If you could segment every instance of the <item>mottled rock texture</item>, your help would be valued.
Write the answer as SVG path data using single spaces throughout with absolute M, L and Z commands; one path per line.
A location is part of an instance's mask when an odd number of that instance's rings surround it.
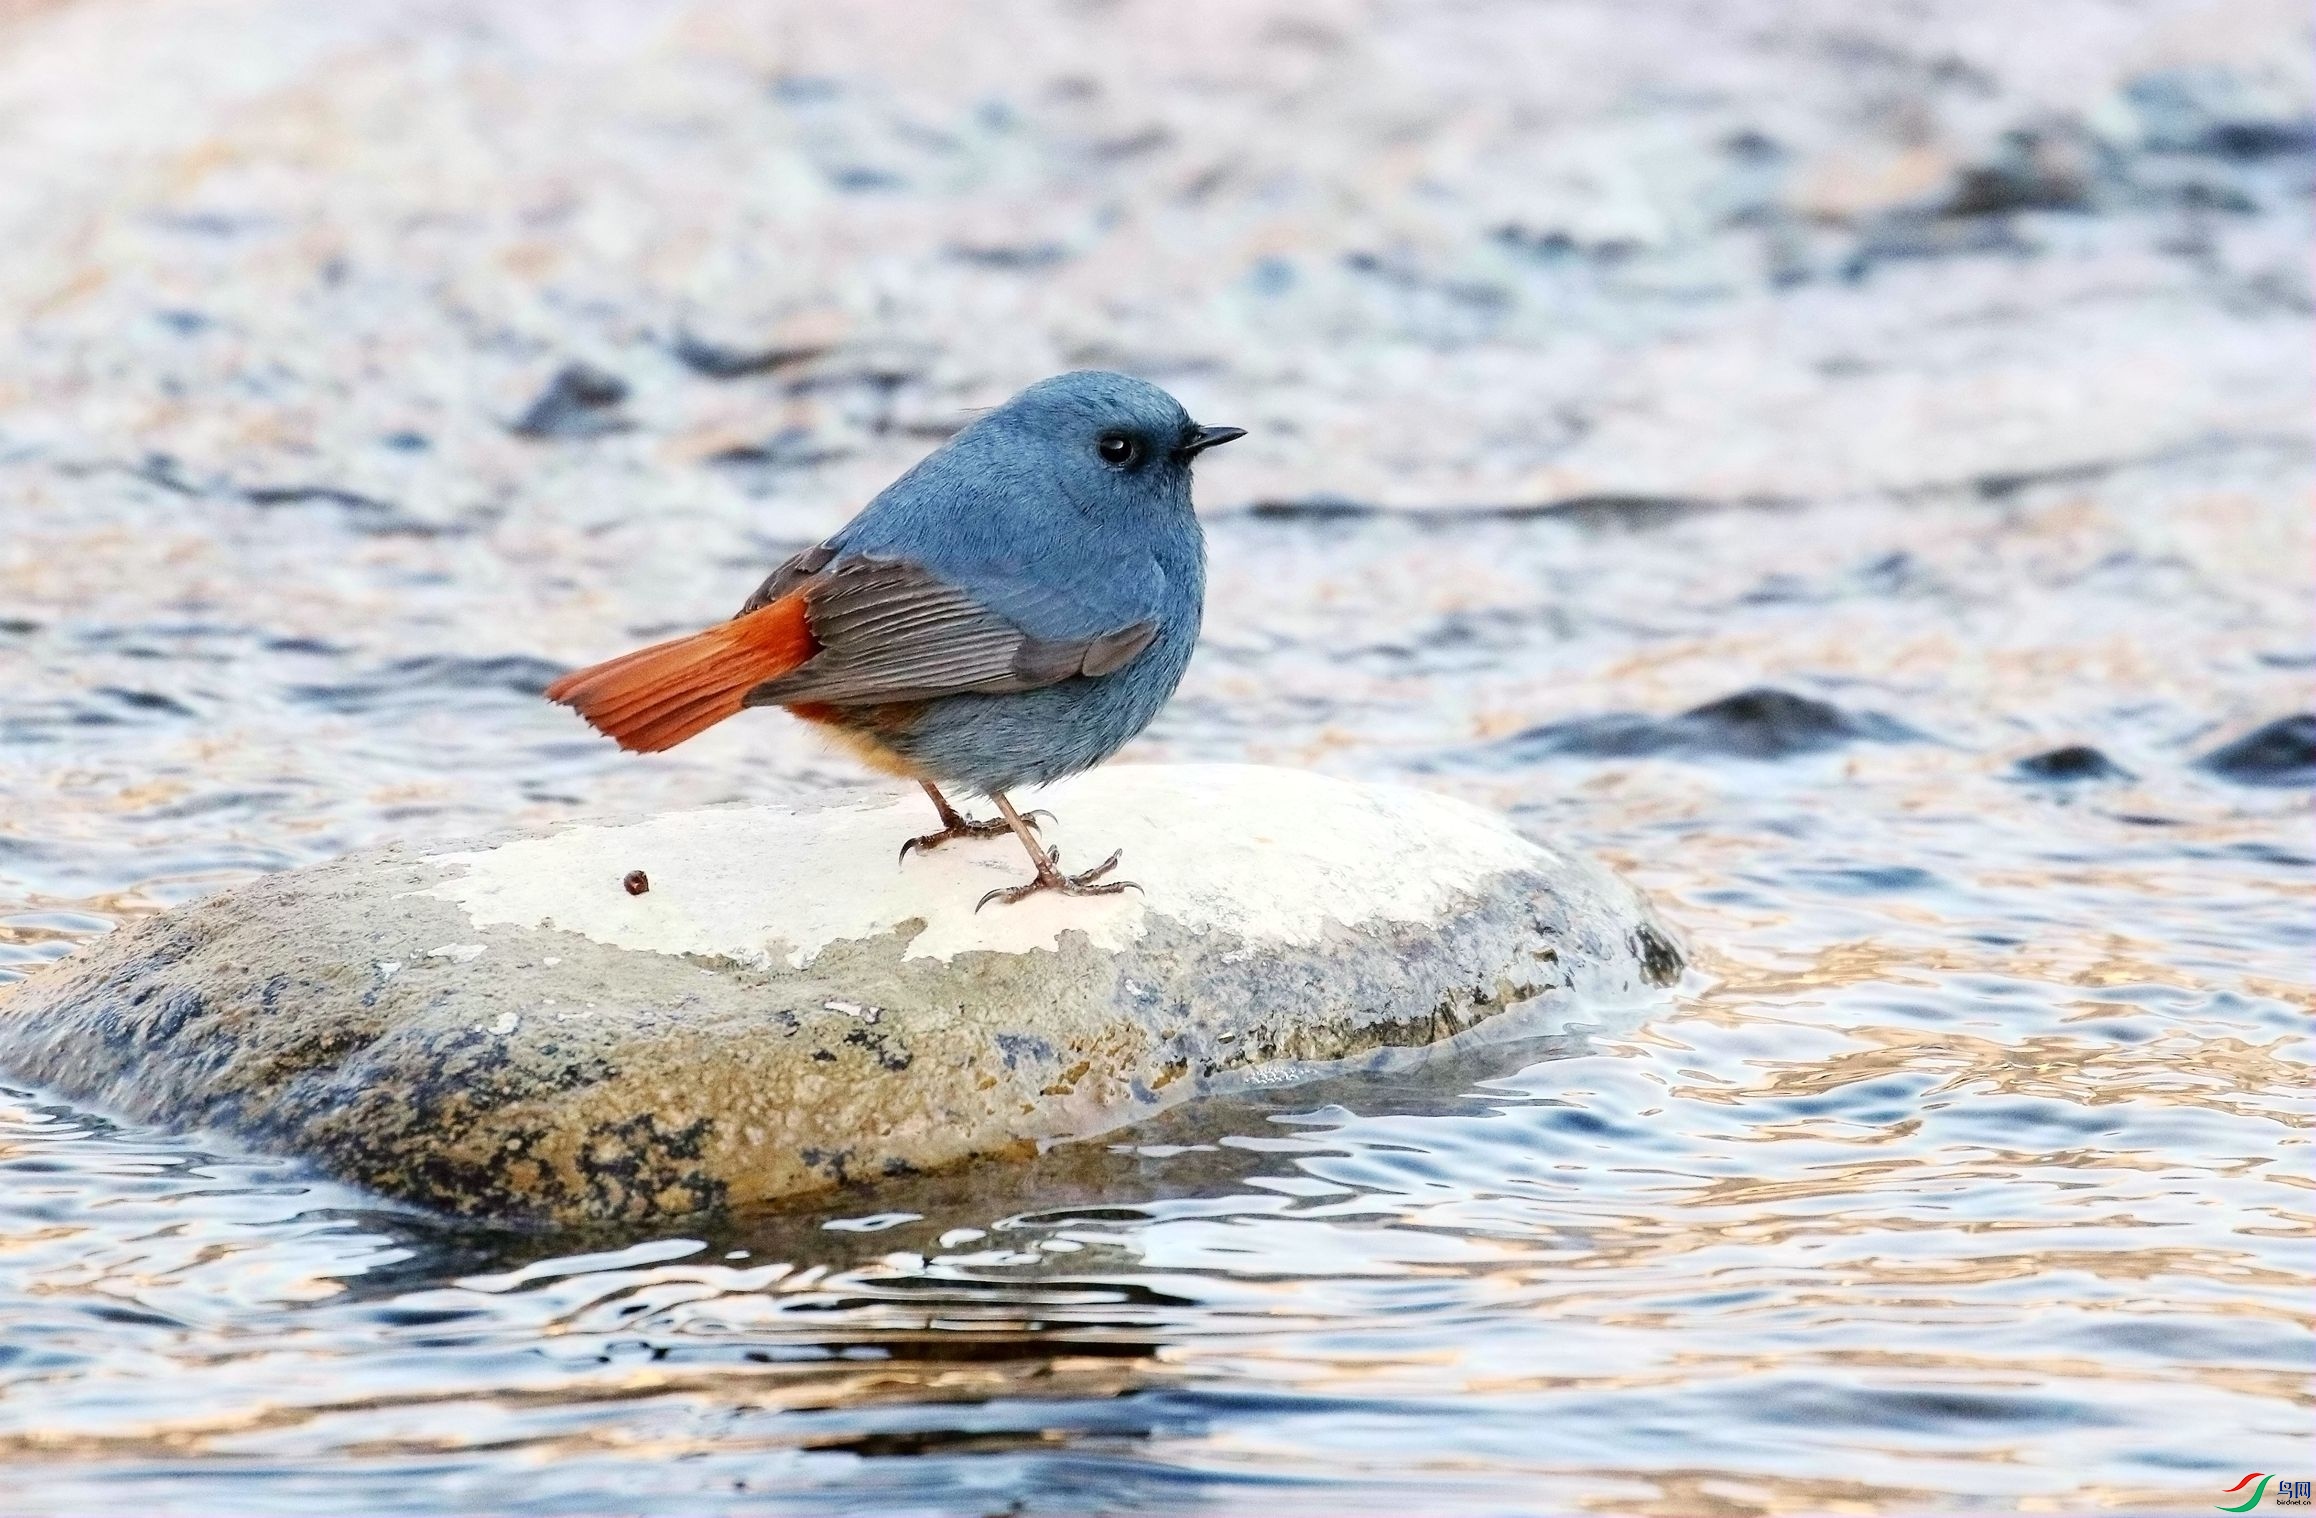
M 1249 766 L 1118 766 L 1052 789 L 1048 834 L 1079 862 L 1116 846 L 1144 892 L 973 909 L 982 892 L 1027 874 L 1012 839 L 969 842 L 895 862 L 897 844 L 929 822 L 918 796 L 812 811 L 732 807 L 584 825 L 452 851 L 387 849 L 249 883 L 113 934 L 23 985 L 0 1010 L 0 1069 L 138 1118 L 220 1129 L 398 1197 L 463 1214 L 569 1223 L 675 1216 L 919 1171 L 1108 1129 L 1240 1074 L 1258 1078 L 1459 1034 L 1514 1008 L 1544 1017 L 1640 995 L 1678 975 L 1681 957 L 1638 894 L 1596 865 L 1529 842 L 1483 811 L 1421 791 Z

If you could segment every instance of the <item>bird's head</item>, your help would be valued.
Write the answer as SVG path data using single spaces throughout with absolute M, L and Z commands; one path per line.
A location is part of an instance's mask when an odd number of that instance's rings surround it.
M 1072 500 L 1098 509 L 1112 505 L 1188 506 L 1191 463 L 1206 450 L 1245 435 L 1242 428 L 1198 425 L 1169 393 L 1142 380 L 1104 371 L 1077 371 L 1053 377 L 1028 387 L 984 418 L 980 425 L 999 430 L 1033 449 L 1043 470 L 1050 470 Z

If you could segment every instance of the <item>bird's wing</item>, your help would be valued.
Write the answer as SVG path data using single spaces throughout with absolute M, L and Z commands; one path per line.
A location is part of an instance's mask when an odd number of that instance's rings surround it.
M 827 557 L 807 568 L 813 550 L 777 570 L 763 591 L 802 596 L 818 652 L 799 669 L 750 690 L 748 705 L 814 703 L 849 706 L 915 701 L 968 693 L 997 694 L 1030 690 L 1080 676 L 1102 676 L 1121 668 L 1147 648 L 1158 632 L 1156 620 L 1144 617 L 1086 637 L 1039 638 L 990 608 L 983 599 L 906 560 L 868 556 Z
M 798 552 L 775 569 L 750 596 L 737 615 L 743 616 L 779 600 L 824 570 L 836 556 L 837 550 L 827 542 Z

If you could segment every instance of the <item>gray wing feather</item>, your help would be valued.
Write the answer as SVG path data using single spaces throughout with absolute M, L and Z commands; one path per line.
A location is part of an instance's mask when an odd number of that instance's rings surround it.
M 1156 623 L 1145 620 L 1087 640 L 1051 641 L 1035 639 L 961 590 L 906 561 L 860 557 L 837 562 L 826 548 L 806 551 L 774 573 L 751 601 L 751 609 L 805 586 L 810 627 L 821 649 L 804 667 L 749 692 L 748 705 L 812 702 L 843 706 L 917 701 L 968 693 L 999 694 L 1030 690 L 1077 676 L 1110 674 L 1143 651 L 1156 636 Z
M 741 609 L 740 615 L 757 610 L 778 600 L 825 569 L 835 556 L 835 550 L 826 543 L 799 552 L 777 567 L 751 595 Z
M 1157 623 L 1145 620 L 1095 638 L 1084 645 L 1085 651 L 1080 663 L 1080 672 L 1087 676 L 1102 676 L 1121 668 L 1142 653 L 1156 637 Z

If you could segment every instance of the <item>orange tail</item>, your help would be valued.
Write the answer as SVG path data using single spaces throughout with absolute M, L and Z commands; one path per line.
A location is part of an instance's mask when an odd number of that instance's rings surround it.
M 567 675 L 546 688 L 547 699 L 573 707 L 589 724 L 632 752 L 656 752 L 671 748 L 740 711 L 747 690 L 796 669 L 817 651 L 800 592 L 701 632 L 638 650 Z

